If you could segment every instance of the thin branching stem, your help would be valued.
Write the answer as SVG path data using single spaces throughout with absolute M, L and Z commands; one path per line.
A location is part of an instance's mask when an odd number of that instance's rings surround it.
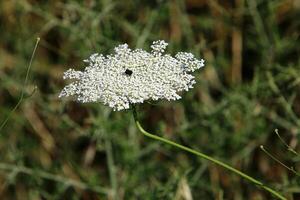
M 287 150 L 291 152 L 297 156 L 299 156 L 299 155 L 291 146 L 286 143 L 280 135 L 278 129 L 275 129 L 275 132 L 279 139 L 287 148 Z
M 23 100 L 24 98 L 25 92 L 25 88 L 27 85 L 28 80 L 29 76 L 29 72 L 30 72 L 34 56 L 38 46 L 40 39 L 41 38 L 37 38 L 34 49 L 33 50 L 29 64 L 27 68 L 26 74 L 23 85 L 19 99 L 17 103 L 14 107 L 9 113 L 1 124 L 0 127 L 0 131 L 1 131 L 8 121 L 13 113 L 15 112 Z M 36 90 L 36 88 L 35 87 L 32 93 L 28 96 L 31 96 Z
M 134 118 L 136 125 L 140 132 L 141 132 L 146 136 L 155 140 L 157 140 L 183 150 L 190 153 L 212 162 L 220 166 L 225 168 L 230 171 L 251 182 L 265 190 L 272 194 L 275 197 L 282 200 L 287 200 L 287 198 L 286 198 L 271 188 L 265 185 L 260 181 L 236 169 L 223 162 L 213 158 L 205 154 L 185 146 L 181 145 L 177 143 L 164 138 L 150 133 L 144 130 L 139 121 L 138 118 L 135 106 L 132 106 L 132 109 Z
M 267 150 L 265 148 L 262 144 L 260 147 L 262 151 L 272 159 L 288 170 L 295 174 L 295 175 L 300 176 L 300 174 L 292 167 L 290 167 L 285 164 L 278 159 L 274 156 Z

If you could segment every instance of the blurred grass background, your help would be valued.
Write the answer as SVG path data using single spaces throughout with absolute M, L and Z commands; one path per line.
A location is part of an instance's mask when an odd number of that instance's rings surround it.
M 271 159 L 258 148 L 262 144 L 281 161 L 299 170 L 299 158 L 290 153 L 275 134 L 273 129 L 278 128 L 283 139 L 299 153 L 300 77 L 300 0 L 235 0 L 231 1 L 203 0 L 155 0 L 149 1 L 93 0 L 75 1 L 1 0 L 0 8 L 0 123 L 4 120 L 17 102 L 22 89 L 28 63 L 37 37 L 41 39 L 25 91 L 26 97 L 37 87 L 33 95 L 25 99 L 0 132 L 0 199 L 8 200 L 77 199 L 174 199 L 178 200 L 207 199 L 245 199 L 256 200 L 273 198 L 260 189 L 225 170 L 201 159 L 144 137 L 136 130 L 130 111 L 116 112 L 100 104 L 84 104 L 58 99 L 58 94 L 65 84 L 61 74 L 70 67 L 80 70 L 84 67 L 82 60 L 94 52 L 111 53 L 114 46 L 126 42 L 133 48 L 137 47 L 148 49 L 153 40 L 164 39 L 169 43 L 168 53 L 173 54 L 178 51 L 188 51 L 206 60 L 206 67 L 195 73 L 197 81 L 195 88 L 184 95 L 182 100 L 175 102 L 160 102 L 156 105 L 145 104 L 138 107 L 146 129 L 220 159 L 263 181 L 291 199 L 300 199 L 300 182 L 298 177 Z

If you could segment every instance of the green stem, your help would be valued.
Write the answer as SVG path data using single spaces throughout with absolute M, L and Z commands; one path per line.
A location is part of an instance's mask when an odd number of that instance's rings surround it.
M 215 159 L 203 153 L 202 153 L 190 148 L 179 144 L 164 138 L 150 133 L 144 130 L 140 123 L 138 119 L 136 110 L 134 106 L 132 106 L 132 109 L 135 122 L 138 128 L 144 135 L 148 137 L 162 142 L 173 146 L 193 154 L 210 161 L 218 165 L 223 167 L 232 172 L 242 177 L 260 187 L 269 192 L 279 199 L 283 200 L 287 200 L 287 198 L 286 198 L 280 194 L 269 187 L 264 185 L 263 183 L 248 175 L 236 169 L 221 161 Z
M 40 39 L 41 38 L 37 38 L 35 46 L 33 51 L 31 57 L 29 64 L 27 68 L 25 79 L 22 87 L 21 94 L 17 103 L 14 107 L 9 113 L 1 124 L 0 127 L 0 131 L 2 130 L 10 118 L 13 113 L 15 112 L 22 102 L 25 97 L 24 98 L 25 92 L 25 86 L 27 86 L 28 79 L 30 70 L 32 65 L 34 56 L 36 52 Z M 35 89 L 34 89 L 31 95 L 30 96 L 35 92 Z

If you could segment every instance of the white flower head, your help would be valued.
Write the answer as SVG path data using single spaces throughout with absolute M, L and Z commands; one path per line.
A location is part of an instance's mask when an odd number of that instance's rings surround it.
M 63 97 L 74 96 L 79 102 L 101 102 L 116 110 L 128 109 L 131 104 L 142 103 L 147 100 L 156 100 L 160 99 L 175 100 L 182 98 L 177 93 L 184 90 L 187 91 L 195 84 L 194 76 L 189 73 L 204 66 L 204 59 L 199 60 L 195 58 L 193 54 L 182 52 L 177 53 L 174 58 L 168 54 L 163 54 L 168 44 L 162 40 L 152 42 L 151 53 L 141 49 L 131 50 L 126 43 L 115 47 L 114 53 L 106 56 L 99 54 L 93 54 L 85 61 L 87 65 L 84 71 L 77 71 L 70 69 L 65 72 L 63 78 L 66 79 L 73 79 L 74 81 L 62 90 L 59 97 Z

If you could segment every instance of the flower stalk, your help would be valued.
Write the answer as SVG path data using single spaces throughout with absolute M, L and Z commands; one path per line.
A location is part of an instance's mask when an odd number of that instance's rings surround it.
M 212 162 L 215 164 L 225 168 L 226 169 L 245 179 L 270 193 L 275 197 L 282 200 L 287 200 L 287 198 L 286 198 L 271 188 L 265 185 L 260 181 L 244 173 L 239 170 L 234 168 L 227 164 L 221 161 L 209 156 L 205 154 L 190 148 L 177 143 L 162 137 L 153 134 L 146 131 L 141 125 L 138 119 L 136 109 L 134 105 L 132 105 L 132 110 L 135 123 L 140 132 L 144 134 L 145 136 L 150 138 L 170 145 L 195 155 L 199 157 Z

